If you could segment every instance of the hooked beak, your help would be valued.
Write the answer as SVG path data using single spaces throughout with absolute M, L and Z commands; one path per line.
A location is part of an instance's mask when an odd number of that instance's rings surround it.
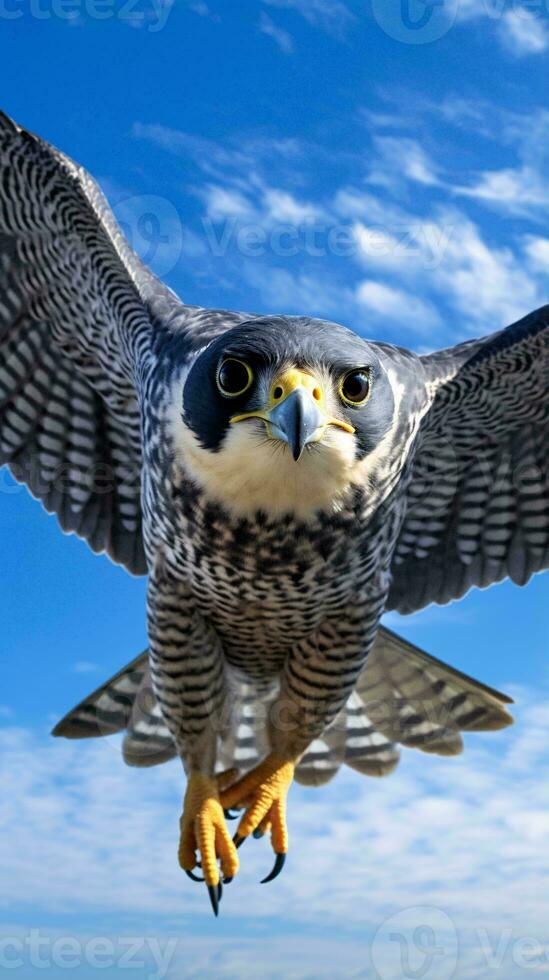
M 324 394 L 320 382 L 312 376 L 296 369 L 289 369 L 275 379 L 271 388 L 268 406 L 264 409 L 235 416 L 230 420 L 232 424 L 251 418 L 259 418 L 265 422 L 269 436 L 287 444 L 295 461 L 300 460 L 306 445 L 321 440 L 328 425 L 336 425 L 353 434 L 355 429 L 345 421 L 327 416 L 324 410 Z
M 273 408 L 270 413 L 268 428 L 271 436 L 287 443 L 294 459 L 297 463 L 306 445 L 314 440 L 320 430 L 324 431 L 325 425 L 325 420 L 311 394 L 301 387 L 291 392 L 281 403 Z

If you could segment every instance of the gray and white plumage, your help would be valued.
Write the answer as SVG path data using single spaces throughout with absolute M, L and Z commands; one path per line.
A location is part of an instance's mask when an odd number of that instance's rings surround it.
M 379 685 L 404 701 L 399 685 L 373 675 L 380 618 L 388 608 L 410 613 L 431 602 L 446 602 L 510 576 L 519 585 L 549 565 L 549 306 L 487 338 L 423 357 L 390 345 L 366 342 L 338 325 L 304 318 L 257 317 L 184 305 L 143 266 L 124 240 L 101 193 L 86 172 L 40 140 L 0 116 L 0 458 L 62 524 L 136 575 L 149 572 L 149 659 L 156 712 L 161 712 L 167 754 L 176 749 L 188 768 L 217 766 L 238 725 L 246 724 L 245 701 L 288 699 L 298 708 L 299 736 L 291 735 L 306 779 L 307 749 L 324 739 L 315 776 L 353 742 L 353 710 L 368 719 L 368 689 Z M 290 363 L 312 368 L 325 378 L 333 409 L 337 401 L 336 371 L 366 365 L 373 380 L 371 399 L 360 412 L 339 405 L 336 410 L 355 427 L 355 434 L 334 433 L 320 446 L 311 445 L 297 464 L 281 443 L 266 480 L 267 443 L 261 422 L 230 427 L 214 385 L 213 370 L 225 351 L 257 361 L 257 389 L 243 407 L 253 411 L 278 370 Z M 458 747 L 459 717 L 443 732 L 438 722 L 421 717 L 399 729 L 378 717 L 367 738 L 381 737 L 389 769 L 399 742 Z M 267 719 L 262 727 L 266 746 L 284 738 Z M 331 737 L 344 710 L 347 719 L 344 738 Z M 243 706 L 239 717 L 224 713 L 226 704 Z M 213 737 L 205 732 L 213 717 L 220 719 Z M 461 713 L 463 689 L 459 689 L 453 715 Z M 430 675 L 424 661 L 419 676 Z
M 400 762 L 400 745 L 439 755 L 458 755 L 463 749 L 461 731 L 496 731 L 510 724 L 511 718 L 506 709 L 511 699 L 437 660 L 382 626 L 378 630 L 373 648 L 360 674 L 353 693 L 331 726 L 311 744 L 296 769 L 296 780 L 305 785 L 319 786 L 330 780 L 344 763 L 364 775 L 383 776 L 390 774 Z M 97 738 L 124 732 L 123 755 L 127 765 L 143 768 L 160 765 L 177 756 L 177 747 L 165 723 L 153 690 L 149 668 L 149 655 L 147 650 L 72 710 L 55 728 L 53 734 L 71 739 Z M 266 752 L 264 703 L 258 699 L 253 686 L 242 684 L 234 693 L 232 708 L 234 723 L 227 731 L 218 748 L 218 769 L 223 770 L 234 766 L 244 770 L 256 764 Z

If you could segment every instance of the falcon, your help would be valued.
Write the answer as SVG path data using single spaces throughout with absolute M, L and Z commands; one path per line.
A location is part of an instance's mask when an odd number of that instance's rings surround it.
M 62 525 L 135 575 L 148 575 L 148 652 L 71 713 L 54 733 L 74 737 L 125 729 L 124 754 L 131 764 L 148 765 L 178 756 L 187 775 L 179 848 L 179 864 L 194 878 L 199 866 L 217 915 L 221 886 L 238 872 L 239 844 L 270 829 L 276 860 L 269 881 L 281 870 L 288 848 L 286 797 L 292 781 L 321 785 L 345 762 L 364 774 L 383 775 L 396 766 L 400 744 L 452 756 L 461 750 L 461 731 L 499 729 L 511 721 L 502 695 L 436 660 L 379 626 L 385 611 L 411 613 L 431 603 L 445 603 L 508 577 L 521 586 L 549 564 L 549 306 L 486 338 L 423 356 L 357 335 L 339 324 L 305 317 L 251 315 L 186 306 L 145 267 L 129 247 L 98 188 L 86 171 L 43 141 L 0 116 L 0 459 Z M 226 828 L 232 807 L 241 813 L 234 839 Z

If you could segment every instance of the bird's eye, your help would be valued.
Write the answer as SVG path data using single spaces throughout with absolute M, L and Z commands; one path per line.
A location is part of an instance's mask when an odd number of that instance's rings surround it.
M 217 384 L 220 391 L 225 397 L 236 397 L 245 393 L 251 386 L 253 382 L 253 372 L 249 365 L 242 361 L 236 358 L 229 357 L 222 361 L 217 374 Z
M 348 372 L 341 380 L 339 387 L 339 392 L 342 399 L 345 403 L 355 407 L 359 407 L 365 404 L 369 396 L 371 387 L 369 371 L 365 368 Z

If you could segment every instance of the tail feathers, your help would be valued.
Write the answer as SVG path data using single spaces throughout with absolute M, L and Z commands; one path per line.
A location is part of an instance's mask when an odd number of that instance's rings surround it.
M 356 690 L 373 725 L 388 738 L 403 745 L 442 755 L 458 755 L 463 747 L 460 731 L 496 731 L 513 723 L 513 719 L 503 705 L 513 703 L 510 698 L 430 656 L 383 627 L 379 632 L 377 641 L 359 678 Z
M 456 755 L 463 750 L 461 731 L 491 731 L 506 727 L 514 721 L 503 705 L 512 703 L 510 698 L 437 660 L 382 626 L 366 664 L 348 701 L 333 723 L 311 745 L 296 769 L 296 780 L 304 785 L 319 786 L 331 780 L 343 763 L 369 776 L 386 776 L 399 764 L 401 745 L 440 755 Z M 70 712 L 55 728 L 53 734 L 69 738 L 86 738 L 126 731 L 123 746 L 124 759 L 130 766 L 147 767 L 163 763 L 177 755 L 174 742 L 162 719 L 151 685 L 146 652 Z M 270 704 L 276 693 L 276 688 L 260 697 L 250 685 L 235 682 L 230 717 L 225 720 L 218 737 L 217 768 L 248 770 L 269 752 L 266 722 Z
M 400 759 L 399 744 L 442 756 L 458 755 L 463 750 L 462 731 L 495 731 L 512 724 L 513 719 L 503 706 L 513 702 L 510 698 L 432 657 L 386 628 L 380 627 L 373 650 L 345 707 L 330 728 L 312 744 L 297 770 L 295 779 L 307 785 L 320 785 L 332 778 L 343 763 L 366 775 L 385 776 L 395 769 Z
M 388 775 L 399 764 L 400 752 L 397 746 L 374 728 L 364 711 L 364 706 L 354 691 L 344 708 L 323 735 L 312 743 L 296 770 L 296 781 L 304 785 L 318 786 L 328 782 L 334 777 L 341 765 L 345 764 L 365 775 L 374 776 Z
M 126 734 L 122 746 L 123 758 L 127 765 L 134 767 L 148 768 L 168 761 L 177 755 L 175 744 L 162 716 L 153 692 L 148 669 L 134 702 Z
M 360 771 L 372 775 L 382 775 L 392 770 L 397 763 L 399 756 L 398 749 L 382 735 L 375 731 L 365 716 L 359 700 L 353 694 L 345 708 L 326 731 L 312 743 L 296 769 L 295 778 L 302 785 L 319 786 L 331 780 L 344 762 Z M 266 723 L 271 702 L 278 692 L 276 687 L 259 700 L 256 692 L 249 685 L 242 685 L 234 691 L 233 712 L 233 724 L 228 725 L 226 735 L 219 738 L 217 760 L 219 770 L 235 767 L 241 770 L 247 770 L 257 764 L 269 751 Z
M 346 738 L 346 729 L 345 712 L 342 712 L 330 727 L 325 730 L 323 734 L 312 742 L 296 769 L 295 778 L 298 783 L 308 786 L 320 786 L 330 781 L 335 775 L 344 761 Z
M 57 725 L 52 732 L 53 736 L 71 739 L 80 739 L 106 736 L 125 730 L 128 726 L 136 697 L 144 678 L 148 673 L 148 651 L 138 657 L 66 715 Z
M 123 752 L 124 759 L 129 766 L 147 767 L 163 763 L 176 755 L 175 747 L 170 734 L 163 721 L 151 686 L 147 651 L 146 651 L 66 715 L 53 730 L 52 735 L 72 739 L 81 739 L 105 736 L 124 731 Z
M 359 696 L 355 690 L 351 696 L 346 707 L 347 730 L 344 760 L 345 764 L 361 773 L 372 776 L 384 776 L 390 774 L 396 767 L 400 760 L 400 751 L 397 744 L 381 732 L 375 728 L 365 711 Z
M 248 770 L 257 764 L 269 751 L 266 722 L 271 701 L 276 693 L 276 689 L 265 692 L 260 700 L 251 685 L 234 683 L 231 693 L 231 715 L 220 728 L 217 750 L 217 770 L 222 771 L 235 767 L 241 770 Z

